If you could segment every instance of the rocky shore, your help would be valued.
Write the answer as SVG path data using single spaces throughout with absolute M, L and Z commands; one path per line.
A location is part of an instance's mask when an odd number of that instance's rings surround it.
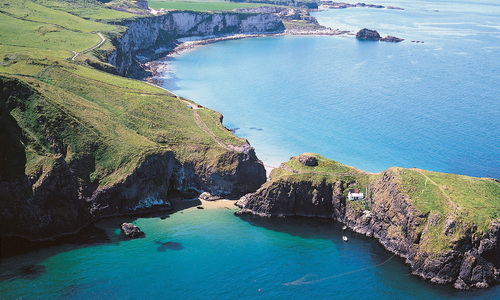
M 500 219 L 491 218 L 481 230 L 474 222 L 474 216 L 466 215 L 457 198 L 451 198 L 455 209 L 443 214 L 448 208 L 440 208 L 429 210 L 417 200 L 421 191 L 409 192 L 413 185 L 417 186 L 430 178 L 446 178 L 451 175 L 442 175 L 420 170 L 393 168 L 379 174 L 369 174 L 313 154 L 319 163 L 309 165 L 295 157 L 271 173 L 271 179 L 256 192 L 244 196 L 236 204 L 241 208 L 236 214 L 252 214 L 264 217 L 290 217 L 294 216 L 327 218 L 333 219 L 346 225 L 353 231 L 376 239 L 389 251 L 405 259 L 412 269 L 412 274 L 438 284 L 451 284 L 458 289 L 485 288 L 500 283 Z M 500 183 L 492 179 L 466 179 L 470 185 L 490 185 L 500 192 Z M 360 201 L 349 201 L 348 190 L 358 188 L 364 192 L 364 199 Z M 439 203 L 440 191 L 436 190 L 435 194 L 428 195 L 427 200 Z M 457 185 L 449 188 L 457 193 L 464 188 Z M 451 180 L 458 180 L 459 175 L 454 175 Z M 456 214 L 456 210 L 462 211 L 460 218 Z M 472 210 L 471 214 L 480 213 Z

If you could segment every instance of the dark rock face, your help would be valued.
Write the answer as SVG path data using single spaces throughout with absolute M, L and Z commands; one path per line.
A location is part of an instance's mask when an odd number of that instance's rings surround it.
M 117 50 L 108 57 L 108 62 L 116 66 L 118 73 L 123 76 L 134 77 L 140 76 L 142 71 L 136 61 L 136 54 L 149 56 L 154 55 L 155 49 L 162 48 L 166 51 L 165 47 L 173 49 L 175 39 L 192 36 L 206 36 L 245 33 L 265 33 L 282 32 L 285 27 L 277 15 L 268 13 L 262 14 L 240 14 L 231 12 L 217 13 L 211 13 L 180 11 L 176 11 L 157 16 L 153 16 L 124 21 L 119 24 L 128 27 L 127 31 L 119 37 L 111 41 Z
M 318 162 L 316 158 L 311 156 L 301 155 L 299 155 L 299 158 L 298 158 L 300 162 L 301 163 L 306 166 L 317 166 L 318 164 Z
M 173 151 L 160 150 L 146 154 L 120 179 L 106 186 L 98 186 L 98 183 L 90 181 L 89 171 L 96 163 L 92 153 L 86 154 L 72 160 L 66 157 L 67 146 L 55 127 L 78 128 L 64 120 L 50 120 L 39 117 L 36 129 L 46 136 L 46 141 L 42 141 L 47 148 L 51 147 L 54 153 L 43 156 L 48 162 L 44 168 L 26 175 L 26 154 L 25 145 L 29 143 L 24 132 L 10 112 L 16 107 L 23 113 L 33 98 L 43 97 L 34 89 L 21 81 L 0 77 L 0 138 L 9 143 L 10 147 L 0 143 L 0 233 L 3 237 L 18 237 L 33 241 L 42 241 L 51 240 L 77 232 L 94 221 L 104 217 L 156 212 L 170 210 L 171 206 L 167 199 L 169 190 L 193 190 L 198 195 L 205 190 L 214 195 L 227 195 L 237 197 L 256 190 L 265 182 L 266 176 L 263 164 L 256 156 L 254 150 L 248 145 L 243 150 L 235 151 L 210 148 L 205 146 L 218 161 L 213 162 L 197 161 L 180 162 Z
M 234 167 L 226 171 L 218 171 L 213 167 L 209 167 L 202 165 L 195 161 L 187 162 L 180 166 L 174 171 L 173 178 L 174 188 L 181 191 L 193 191 L 192 195 L 199 195 L 205 191 L 212 195 L 232 197 L 240 197 L 245 194 L 257 190 L 266 180 L 266 176 L 265 169 L 262 162 L 256 157 L 254 149 L 249 147 L 243 152 L 229 151 L 219 157 L 220 164 Z
M 366 28 L 363 28 L 356 33 L 356 37 L 357 39 L 372 40 L 377 41 L 381 39 L 381 37 L 379 33 L 375 30 L 371 30 Z
M 241 208 L 236 215 L 249 213 L 266 217 L 277 216 L 281 217 L 296 216 L 331 218 L 343 223 L 356 232 L 375 238 L 388 250 L 404 258 L 411 267 L 413 274 L 439 284 L 453 284 L 457 289 L 484 288 L 500 282 L 500 220 L 492 222 L 489 231 L 480 239 L 474 239 L 471 234 L 467 234 L 448 251 L 433 253 L 425 252 L 420 245 L 430 238 L 427 234 L 429 227 L 435 226 L 441 216 L 433 215 L 428 218 L 413 206 L 402 192 L 394 173 L 389 168 L 372 188 L 373 207 L 369 210 L 361 210 L 348 201 L 343 193 L 348 183 L 342 181 L 315 183 L 306 181 L 292 182 L 283 179 L 271 180 L 255 193 L 245 195 L 236 204 Z M 451 220 L 446 223 L 451 231 L 455 222 Z
M 136 226 L 130 223 L 122 223 L 121 226 L 121 230 L 124 234 L 126 236 L 132 238 L 143 237 L 145 234 Z

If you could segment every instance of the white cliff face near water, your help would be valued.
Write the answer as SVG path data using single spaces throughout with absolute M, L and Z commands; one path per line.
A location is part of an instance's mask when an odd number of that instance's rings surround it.
M 273 14 L 255 14 L 221 13 L 216 14 L 210 13 L 186 12 L 174 12 L 158 16 L 141 18 L 131 21 L 126 21 L 122 24 L 128 28 L 125 33 L 114 41 L 117 50 L 108 58 L 109 62 L 117 67 L 119 74 L 129 76 L 130 72 L 129 68 L 133 66 L 137 52 L 145 50 L 150 50 L 154 47 L 162 47 L 178 38 L 192 36 L 206 36 L 241 33 L 270 33 L 283 31 L 284 27 L 278 16 Z

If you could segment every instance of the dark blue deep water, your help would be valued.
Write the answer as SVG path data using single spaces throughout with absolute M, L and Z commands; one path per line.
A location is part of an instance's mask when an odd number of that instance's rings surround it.
M 500 177 L 500 6 L 498 1 L 402 1 L 372 2 L 406 8 L 401 10 L 358 8 L 320 12 L 314 14 L 323 25 L 355 31 L 364 27 L 376 29 L 383 35 L 393 35 L 407 39 L 401 43 L 361 42 L 352 37 L 278 37 L 241 40 L 217 43 L 186 52 L 168 62 L 173 73 L 165 73 L 165 88 L 225 114 L 225 125 L 249 140 L 266 164 L 276 166 L 290 156 L 311 151 L 367 171 L 378 172 L 392 166 L 413 167 L 478 176 Z M 109 219 L 96 224 L 98 237 L 41 249 L 27 254 L 3 259 L 0 265 L 0 299 L 281 299 L 500 299 L 500 285 L 485 291 L 465 292 L 423 281 L 411 275 L 403 260 L 392 256 L 375 241 L 349 232 L 349 242 L 342 242 L 340 225 L 323 220 L 242 218 L 234 216 L 232 209 L 214 207 L 200 210 L 195 207 L 172 214 L 169 218 Z M 146 238 L 127 240 L 119 236 L 119 224 L 125 221 L 134 221 L 146 234 Z

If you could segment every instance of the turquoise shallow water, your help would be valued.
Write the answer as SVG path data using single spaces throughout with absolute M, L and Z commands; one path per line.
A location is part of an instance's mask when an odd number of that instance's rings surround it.
M 381 10 L 360 8 L 314 13 L 321 23 L 335 28 L 355 30 L 365 26 L 410 40 L 424 40 L 418 44 L 406 41 L 399 44 L 360 42 L 351 37 L 290 37 L 262 38 L 216 43 L 187 52 L 169 62 L 173 73 L 165 74 L 165 87 L 223 113 L 227 127 L 238 128 L 236 134 L 248 138 L 266 164 L 275 165 L 301 152 L 312 151 L 368 171 L 380 171 L 394 165 L 481 176 L 500 177 L 500 107 L 498 99 L 500 92 L 500 6 L 489 1 L 398 1 L 384 4 L 405 7 L 404 11 Z M 168 218 L 112 219 L 99 222 L 91 237 L 81 238 L 78 244 L 66 243 L 2 260 L 0 266 L 0 299 L 148 299 L 152 298 L 181 299 L 309 299 L 313 298 L 468 299 L 500 299 L 500 285 L 486 291 L 464 292 L 423 281 L 411 275 L 401 259 L 393 257 L 374 240 L 348 232 L 349 242 L 342 242 L 340 225 L 321 220 L 238 218 L 228 209 L 200 210 L 194 208 L 173 214 Z M 119 223 L 133 220 L 146 234 L 146 238 L 127 241 L 119 237 Z
M 293 219 L 267 219 L 248 217 L 241 218 L 234 216 L 231 209 L 210 209 L 200 210 L 193 208 L 174 214 L 163 220 L 156 218 L 137 219 L 135 223 L 147 234 L 145 238 L 126 241 L 119 237 L 119 224 L 132 219 L 117 219 L 101 221 L 95 225 L 109 236 L 109 241 L 85 246 L 62 245 L 41 250 L 30 254 L 4 259 L 0 267 L 0 298 L 11 299 L 21 298 L 30 299 L 160 299 L 261 299 L 368 298 L 415 299 L 456 298 L 492 299 L 500 297 L 500 287 L 485 291 L 471 292 L 454 291 L 451 287 L 434 285 L 409 275 L 409 270 L 402 260 L 391 256 L 374 240 L 348 232 L 349 242 L 342 242 L 340 225 L 323 220 Z M 43 266 L 46 270 L 38 276 L 22 276 L 21 269 L 30 264 Z M 158 242 L 180 243 L 181 247 L 159 250 Z
M 165 88 L 223 113 L 226 127 L 237 128 L 236 134 L 249 140 L 266 164 L 276 166 L 290 157 L 305 152 L 316 152 L 349 165 L 372 172 L 382 171 L 392 166 L 415 167 L 437 171 L 500 178 L 500 20 L 500 6 L 486 2 L 399 1 L 391 4 L 406 8 L 402 10 L 358 8 L 320 12 L 314 14 L 321 23 L 331 27 L 356 31 L 364 27 L 376 29 L 384 36 L 389 34 L 407 39 L 401 43 L 361 42 L 352 37 L 273 37 L 222 42 L 198 48 L 176 57 L 168 63 L 171 73 L 165 73 Z M 425 43 L 411 43 L 412 39 Z

